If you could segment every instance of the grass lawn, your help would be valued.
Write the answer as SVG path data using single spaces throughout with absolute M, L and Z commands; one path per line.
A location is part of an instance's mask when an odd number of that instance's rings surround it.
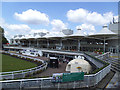
M 11 57 L 12 56 L 2 54 L 2 72 L 16 71 L 21 70 L 28 69 L 38 66 L 36 64 L 23 60 L 17 58 Z M 0 62 L 1 62 L 1 61 L 0 60 Z

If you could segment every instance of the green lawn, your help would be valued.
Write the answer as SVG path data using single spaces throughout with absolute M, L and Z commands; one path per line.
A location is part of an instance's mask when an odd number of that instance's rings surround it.
M 9 56 L 10 55 L 3 55 L 2 53 L 2 72 L 16 71 L 19 70 L 29 69 L 37 66 L 36 64 L 23 60 Z M 1 62 L 1 61 L 0 60 L 0 62 Z

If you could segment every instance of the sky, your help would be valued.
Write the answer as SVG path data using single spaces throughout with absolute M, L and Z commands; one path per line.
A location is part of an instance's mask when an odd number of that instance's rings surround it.
M 2 17 L 0 17 L 0 26 L 2 26 L 4 28 L 5 32 L 5 35 L 9 41 L 14 35 L 24 34 L 22 35 L 32 34 L 36 32 L 55 32 L 59 33 L 62 29 L 71 29 L 75 32 L 73 33 L 77 33 L 77 29 L 81 29 L 82 32 L 87 35 L 89 34 L 93 34 L 99 32 L 102 28 L 102 26 L 106 24 L 109 25 L 110 21 L 112 22 L 113 18 L 114 17 L 117 22 L 118 12 L 118 3 L 116 2 L 2 2 Z

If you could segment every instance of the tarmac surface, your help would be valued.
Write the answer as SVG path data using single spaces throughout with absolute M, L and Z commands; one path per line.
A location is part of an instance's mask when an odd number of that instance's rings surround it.
M 115 74 L 115 72 L 111 70 L 102 80 L 97 84 L 99 85 L 96 85 L 96 87 L 93 88 L 101 89 L 105 89 L 109 83 L 111 79 L 112 79 Z M 109 88 L 111 88 L 110 86 Z
M 120 72 L 116 72 L 115 74 L 109 83 L 106 87 L 107 88 L 118 88 L 119 87 L 120 89 Z
M 49 77 L 53 75 L 53 73 L 66 73 L 66 71 L 65 71 L 67 63 L 65 62 L 66 63 L 60 62 L 59 68 L 52 68 L 48 67 L 45 71 L 41 72 L 41 73 L 34 76 L 32 77 L 45 77 L 49 76 Z

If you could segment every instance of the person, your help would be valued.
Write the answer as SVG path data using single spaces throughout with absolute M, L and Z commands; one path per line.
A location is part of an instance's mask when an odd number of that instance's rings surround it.
M 67 63 L 69 63 L 69 60 L 67 58 Z
M 66 59 L 63 59 L 63 63 L 67 62 L 66 61 Z

